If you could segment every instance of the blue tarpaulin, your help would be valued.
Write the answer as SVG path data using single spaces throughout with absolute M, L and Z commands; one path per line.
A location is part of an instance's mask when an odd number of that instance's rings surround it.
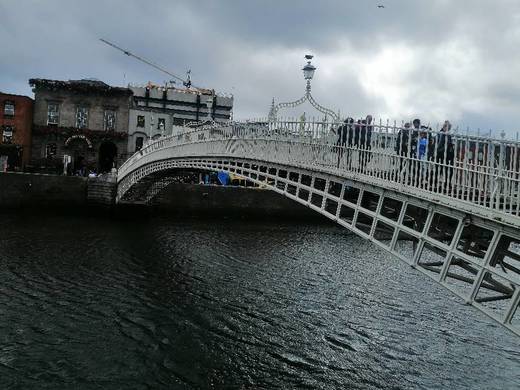
M 228 173 L 224 171 L 219 171 L 217 176 L 219 181 L 222 185 L 226 185 L 229 183 L 230 179 L 230 178 Z

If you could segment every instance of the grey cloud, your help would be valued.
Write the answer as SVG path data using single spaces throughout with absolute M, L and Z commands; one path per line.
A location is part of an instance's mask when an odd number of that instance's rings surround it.
M 2 57 L 0 61 L 0 90 L 31 94 L 27 81 L 31 77 L 66 79 L 95 77 L 118 86 L 128 82 L 165 81 L 168 77 L 100 43 L 97 38 L 105 37 L 182 75 L 190 67 L 195 83 L 235 94 L 235 117 L 266 115 L 273 96 L 279 101 L 296 99 L 303 94 L 304 84 L 300 71 L 305 52 L 316 53 L 315 63 L 318 69 L 313 85 L 313 93 L 320 102 L 345 114 L 359 116 L 369 113 L 406 119 L 412 115 L 434 121 L 451 118 L 474 127 L 488 126 L 494 122 L 500 127 L 512 129 L 516 126 L 516 109 L 520 103 L 515 77 L 519 69 L 520 54 L 513 49 L 520 44 L 520 3 L 513 0 L 474 0 L 470 3 L 452 0 L 419 1 L 415 0 L 315 1 L 232 0 L 168 1 L 52 1 L 20 0 L 16 3 L 0 0 L 0 29 Z M 386 50 L 395 50 L 398 57 L 400 48 L 410 52 L 410 59 L 385 57 L 385 62 L 372 64 Z M 376 8 L 377 3 L 385 3 L 383 11 Z

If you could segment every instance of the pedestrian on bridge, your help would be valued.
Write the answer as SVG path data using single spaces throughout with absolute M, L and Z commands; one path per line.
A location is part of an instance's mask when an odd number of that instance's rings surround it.
M 425 131 L 421 131 L 418 142 L 418 148 L 417 157 L 420 162 L 418 165 L 417 170 L 416 181 L 417 185 L 421 186 L 426 178 L 427 172 L 427 160 L 428 154 L 427 152 L 429 140 L 428 139 L 428 133 Z
M 423 126 L 421 126 L 421 120 L 417 118 L 413 120 L 413 128 L 411 132 L 411 144 L 410 157 L 416 158 L 417 156 L 417 152 L 420 133 L 423 128 L 426 128 Z
M 353 137 L 353 129 L 354 119 L 350 117 L 345 119 L 344 123 L 337 129 L 337 133 L 338 137 L 336 144 L 336 148 L 338 155 L 337 167 L 340 168 L 340 162 L 345 153 L 347 160 L 347 164 L 350 165 L 350 148 L 352 147 Z
M 372 121 L 372 115 L 368 115 L 362 122 L 361 132 L 360 137 L 360 148 L 362 149 L 361 154 L 361 166 L 366 170 L 366 165 L 370 162 L 371 158 L 371 141 L 373 128 Z
M 434 188 L 439 189 L 438 187 L 442 185 L 441 190 L 449 191 L 452 185 L 454 158 L 454 146 L 451 134 L 449 134 L 451 127 L 451 123 L 446 119 L 441 130 L 437 136 L 436 145 L 437 143 L 435 162 Z M 442 180 L 441 181 L 441 175 L 442 173 Z
M 410 137 L 410 123 L 405 123 L 403 128 L 400 128 L 397 137 L 395 145 L 395 151 L 399 158 L 399 175 L 403 175 L 403 169 L 406 164 L 407 159 L 408 155 L 408 149 Z

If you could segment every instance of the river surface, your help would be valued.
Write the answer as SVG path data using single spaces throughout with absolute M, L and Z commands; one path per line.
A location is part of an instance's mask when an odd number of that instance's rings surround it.
M 428 279 L 371 244 L 334 225 L 217 219 L 205 220 L 158 217 L 142 220 L 120 221 L 101 218 L 72 216 L 25 216 L 0 213 L 0 389 L 438 389 L 520 389 L 520 340 L 515 336 Z

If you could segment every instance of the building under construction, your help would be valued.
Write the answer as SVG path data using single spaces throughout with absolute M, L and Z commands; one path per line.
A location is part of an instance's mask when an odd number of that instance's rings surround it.
M 191 84 L 191 70 L 188 70 L 185 79 L 179 76 L 150 60 L 135 54 L 105 39 L 99 39 L 105 44 L 169 76 L 170 82 L 164 85 L 157 85 L 150 83 L 144 86 L 129 85 L 129 89 L 133 92 L 133 103 L 130 112 L 129 125 L 128 154 L 140 150 L 145 141 L 165 135 L 174 134 L 176 128 L 191 122 L 215 121 L 222 122 L 229 121 L 232 115 L 233 95 L 219 94 L 212 89 L 206 89 Z M 184 88 L 178 88 L 173 85 L 181 81 Z
M 233 106 L 233 96 L 217 93 L 213 90 L 197 88 L 178 88 L 168 85 L 162 86 L 149 83 L 143 86 L 129 85 L 129 89 L 133 92 L 132 106 L 130 110 L 129 123 L 128 152 L 132 153 L 140 149 L 146 140 L 164 135 L 169 135 L 175 132 L 175 127 L 184 125 L 191 122 L 208 120 L 222 122 L 230 120 Z

